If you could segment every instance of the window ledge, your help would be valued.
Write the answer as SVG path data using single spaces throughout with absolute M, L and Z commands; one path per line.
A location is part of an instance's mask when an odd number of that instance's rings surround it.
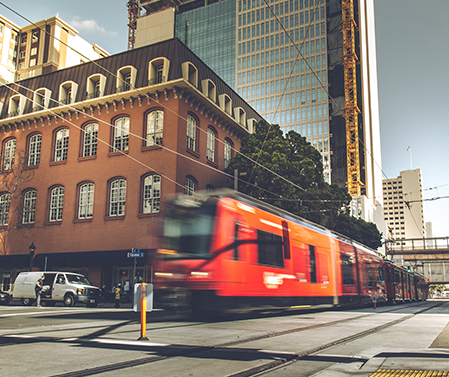
M 67 163 L 67 160 L 64 160 L 60 161 L 52 161 L 50 162 L 50 166 L 52 166 L 63 165 Z
M 218 163 L 212 161 L 208 159 L 207 160 L 208 165 L 210 165 L 214 167 L 214 168 L 218 168 Z
M 144 152 L 144 151 L 157 150 L 163 149 L 163 148 L 162 144 L 157 144 L 159 145 L 146 146 L 142 146 L 141 151 Z
M 62 220 L 60 221 L 52 221 L 46 220 L 44 223 L 44 225 L 60 225 L 62 224 Z
M 35 169 L 39 168 L 39 164 L 34 164 L 36 165 L 30 165 L 24 166 L 24 170 L 28 170 Z
M 140 213 L 136 216 L 139 218 L 142 218 L 158 216 L 161 213 L 159 212 L 155 212 L 151 213 Z
M 198 158 L 200 157 L 200 154 L 199 153 L 188 148 L 186 149 L 187 153 L 188 153 Z
M 96 154 L 91 156 L 78 157 L 78 160 L 79 162 L 89 160 L 93 160 L 97 158 L 97 155 Z
M 105 216 L 104 220 L 107 221 L 119 220 L 123 220 L 125 219 L 125 215 L 120 215 L 122 216 Z
M 111 151 L 108 153 L 108 157 L 120 156 L 126 154 L 130 153 L 129 152 L 129 150 L 125 150 L 127 151 Z
M 78 218 L 73 220 L 73 223 L 89 223 L 93 221 L 93 218 L 91 217 L 89 218 L 84 219 L 80 219 Z

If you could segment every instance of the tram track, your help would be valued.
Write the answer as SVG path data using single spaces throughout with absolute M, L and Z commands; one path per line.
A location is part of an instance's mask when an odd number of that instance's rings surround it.
M 198 355 L 213 351 L 222 352 L 230 352 L 234 351 L 232 347 L 255 341 L 282 336 L 325 326 L 331 326 L 383 313 L 387 313 L 397 311 L 403 309 L 403 307 L 397 307 L 390 310 L 384 311 L 380 313 L 371 313 L 351 318 L 343 319 L 320 324 L 291 329 L 258 336 L 250 337 L 229 342 L 221 343 L 211 346 L 186 346 L 178 348 L 174 347 L 164 355 L 157 355 L 120 362 L 61 374 L 56 374 L 50 377 L 75 377 L 92 376 L 97 374 L 109 372 L 157 362 L 177 357 L 199 357 Z M 259 375 L 275 369 L 298 361 L 316 353 L 344 343 L 353 341 L 408 320 L 417 315 L 441 305 L 441 302 L 434 305 L 420 309 L 416 312 L 404 316 L 388 322 L 329 342 L 300 352 L 293 353 L 278 353 L 274 352 L 275 356 L 270 361 L 257 366 L 228 375 L 228 377 L 247 377 Z M 133 348 L 141 350 L 147 348 L 145 345 L 139 346 L 134 343 Z M 84 344 L 90 340 L 87 339 L 79 339 L 80 343 Z M 247 352 L 255 352 L 249 348 Z M 74 338 L 73 343 L 78 343 Z

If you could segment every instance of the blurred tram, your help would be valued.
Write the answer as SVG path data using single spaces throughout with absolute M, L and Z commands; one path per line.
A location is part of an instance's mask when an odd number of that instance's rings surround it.
M 325 228 L 280 209 L 231 190 L 176 197 L 167 204 L 164 220 L 164 246 L 158 252 L 154 267 L 155 307 L 169 309 L 190 309 L 199 314 L 220 313 L 230 310 L 355 305 L 390 303 L 400 301 L 423 300 L 427 298 L 427 284 L 423 277 L 383 259 L 377 252 Z

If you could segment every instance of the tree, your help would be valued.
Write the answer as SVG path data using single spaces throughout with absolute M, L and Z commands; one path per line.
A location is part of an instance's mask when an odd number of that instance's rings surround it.
M 346 189 L 334 184 L 330 185 L 324 181 L 322 159 L 321 154 L 301 135 L 293 131 L 284 136 L 278 125 L 270 125 L 263 120 L 256 125 L 255 132 L 242 140 L 240 153 L 232 158 L 226 172 L 232 176 L 235 169 L 246 174 L 239 179 L 239 191 L 256 198 L 339 232 L 375 249 L 381 245 L 381 235 L 374 224 L 369 223 L 348 216 L 351 198 Z
M 0 228 L 0 254 L 6 254 L 8 239 L 8 234 L 10 230 L 20 228 L 29 229 L 22 226 L 22 206 L 14 206 L 14 205 L 22 195 L 21 188 L 23 183 L 30 182 L 34 176 L 34 170 L 27 169 L 27 160 L 24 156 L 23 152 L 19 152 L 12 162 L 12 169 L 4 169 L 3 165 L 0 174 L 0 195 L 8 195 L 8 200 L 2 204 L 1 212 L 4 214 L 5 221 Z M 25 238 L 27 234 L 26 231 L 22 234 Z

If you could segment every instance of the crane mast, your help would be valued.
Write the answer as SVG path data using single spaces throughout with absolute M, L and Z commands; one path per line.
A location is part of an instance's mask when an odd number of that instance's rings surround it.
M 130 50 L 134 49 L 135 45 L 136 34 L 137 24 L 137 20 L 139 12 L 139 7 L 138 0 L 130 0 L 127 2 L 128 14 L 128 50 Z
M 342 20 L 343 42 L 344 83 L 345 95 L 345 108 L 344 108 L 346 124 L 347 171 L 348 179 L 347 183 L 348 191 L 351 196 L 360 196 L 362 184 L 360 174 L 360 158 L 359 145 L 358 122 L 358 115 L 360 111 L 357 105 L 357 93 L 356 66 L 357 56 L 355 50 L 355 34 L 356 24 L 354 18 L 354 11 L 353 0 L 342 0 Z

